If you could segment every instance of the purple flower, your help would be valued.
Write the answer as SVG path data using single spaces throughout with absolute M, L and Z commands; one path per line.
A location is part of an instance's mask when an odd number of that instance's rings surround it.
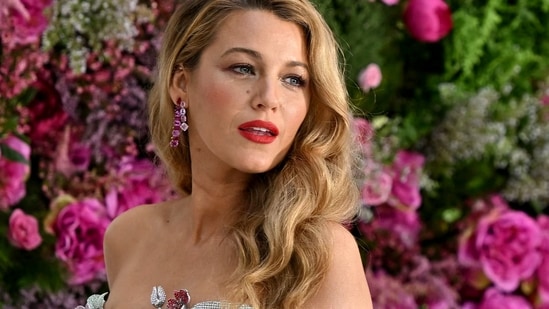
M 25 182 L 30 172 L 30 168 L 27 163 L 11 161 L 0 153 L 0 210 L 4 210 L 13 205 L 17 204 L 26 194 Z M 0 144 L 4 145 L 20 154 L 24 159 L 29 160 L 30 158 L 30 149 L 29 145 L 13 135 L 10 135 L 0 141 Z
M 451 12 L 447 4 L 442 0 L 410 0 L 407 5 L 404 12 L 404 22 L 412 37 L 420 41 L 427 42 L 435 42 L 446 36 L 451 30 L 453 25 Z
M 363 91 L 368 92 L 370 89 L 377 88 L 380 84 L 382 80 L 382 75 L 380 67 L 376 63 L 371 63 L 359 73 L 358 82 L 359 80 L 359 85 Z
M 38 223 L 35 217 L 26 214 L 20 209 L 15 209 L 11 215 L 9 219 L 9 224 L 8 239 L 15 247 L 24 249 L 29 251 L 34 249 L 39 246 L 42 242 L 42 238 L 40 235 L 38 227 Z
M 477 309 L 495 309 L 493 308 L 501 309 L 531 309 L 532 307 L 526 299 L 521 296 L 517 295 L 512 295 L 501 293 L 498 289 L 494 288 L 490 288 L 484 293 L 483 298 Z
M 471 267 L 481 267 L 488 278 L 502 291 L 510 292 L 516 289 L 521 281 L 530 277 L 541 262 L 541 255 L 539 251 L 541 243 L 541 230 L 535 221 L 523 212 L 510 210 L 506 211 L 496 210 L 480 218 L 475 231 L 469 230 L 464 237 L 460 240 L 458 258 L 463 265 Z
M 70 279 L 70 283 L 75 284 L 82 284 L 103 276 L 105 267 L 103 261 L 103 237 L 107 226 L 110 222 L 106 214 L 105 207 L 96 199 L 88 198 L 70 204 L 61 210 L 56 218 L 54 230 L 57 238 L 55 249 L 57 257 L 62 261 L 66 262 L 72 274 Z
M 374 272 L 369 269 L 367 269 L 366 274 L 370 287 L 374 308 L 385 309 L 417 309 L 419 307 L 415 301 L 414 296 L 408 292 L 400 281 L 386 274 L 385 272 L 381 271 Z

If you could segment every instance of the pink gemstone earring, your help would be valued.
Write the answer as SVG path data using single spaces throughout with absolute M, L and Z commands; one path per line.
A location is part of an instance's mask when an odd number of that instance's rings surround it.
M 186 113 L 185 105 L 186 103 L 179 98 L 178 98 L 176 103 L 174 119 L 170 143 L 170 147 L 177 147 L 179 144 L 179 138 L 181 134 L 181 131 L 187 131 L 188 127 Z

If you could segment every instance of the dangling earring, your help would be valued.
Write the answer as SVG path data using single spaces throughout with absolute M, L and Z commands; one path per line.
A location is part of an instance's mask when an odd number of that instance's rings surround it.
M 185 102 L 178 98 L 176 103 L 174 121 L 173 126 L 170 143 L 170 147 L 177 147 L 179 144 L 179 137 L 182 131 L 187 131 L 188 127 L 186 115 Z

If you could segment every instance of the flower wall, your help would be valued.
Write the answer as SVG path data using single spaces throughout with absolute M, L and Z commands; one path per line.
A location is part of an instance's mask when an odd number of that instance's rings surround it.
M 353 229 L 361 248 L 375 308 L 477 308 L 549 308 L 549 78 L 549 0 L 489 0 L 482 3 L 453 0 L 318 0 L 314 1 L 335 31 L 345 56 L 348 89 L 356 109 L 355 129 L 362 152 L 362 211 Z M 156 161 L 147 134 L 146 98 L 163 28 L 175 5 L 174 1 L 54 0 L 10 0 L 0 2 L 0 306 L 6 308 L 71 308 L 83 303 L 87 294 L 106 289 L 102 242 L 106 227 L 116 216 L 132 207 L 172 198 L 173 192 Z

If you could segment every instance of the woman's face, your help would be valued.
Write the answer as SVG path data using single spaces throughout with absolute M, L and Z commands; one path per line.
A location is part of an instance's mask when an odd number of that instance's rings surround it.
M 247 10 L 233 13 L 221 24 L 212 43 L 204 51 L 196 68 L 189 72 L 181 73 L 184 78 L 178 79 L 176 74 L 175 83 L 184 90 L 183 99 L 187 101 L 189 120 L 189 140 L 193 164 L 205 164 L 215 169 L 224 168 L 234 169 L 246 173 L 260 173 L 269 170 L 279 163 L 287 153 L 307 112 L 310 99 L 310 91 L 306 44 L 301 28 L 293 23 L 281 20 L 272 13 L 259 10 Z

